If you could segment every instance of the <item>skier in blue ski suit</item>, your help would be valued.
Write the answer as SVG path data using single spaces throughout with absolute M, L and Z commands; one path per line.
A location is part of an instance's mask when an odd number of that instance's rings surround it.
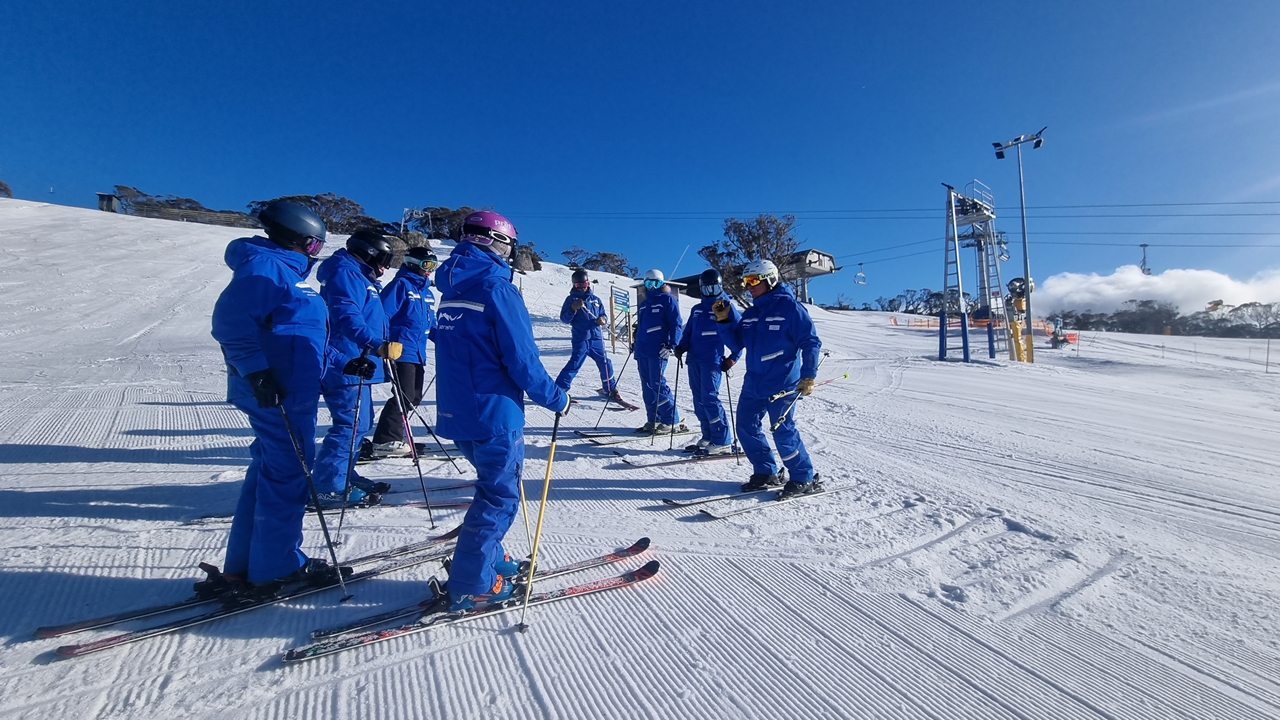
M 247 415 L 255 437 L 250 447 L 250 459 L 232 523 L 222 577 L 260 584 L 295 574 L 311 562 L 301 550 L 303 517 L 309 493 L 303 461 L 310 463 L 314 454 L 320 380 L 327 367 L 328 318 L 324 302 L 306 282 L 325 235 L 323 223 L 313 213 L 290 203 L 276 202 L 264 209 L 259 217 L 272 240 L 258 236 L 232 240 L 225 252 L 225 261 L 235 274 L 217 301 L 212 314 L 212 335 L 220 344 L 228 369 L 228 401 Z
M 430 337 L 436 346 L 437 434 L 452 439 L 477 472 L 474 499 L 464 519 L 450 569 L 448 592 L 454 610 L 509 597 L 517 565 L 508 558 L 501 542 L 518 511 L 520 475 L 524 458 L 524 395 L 542 407 L 561 413 L 568 412 L 570 397 L 555 385 L 542 364 L 524 301 L 511 281 L 513 272 L 505 259 L 512 251 L 516 231 L 508 220 L 488 210 L 470 214 L 464 222 L 463 237 L 437 271 L 436 284 L 442 296 L 437 307 L 437 326 Z
M 384 406 L 373 436 L 374 457 L 387 450 L 389 444 L 406 442 L 404 414 L 394 388 L 397 383 L 409 409 L 416 408 L 422 398 L 427 354 L 427 335 L 435 325 L 435 297 L 431 290 L 430 272 L 436 267 L 436 257 L 428 247 L 410 248 L 400 269 L 381 294 L 381 301 L 389 322 L 390 340 L 403 344 L 402 354 L 392 365 L 396 381 L 393 385 L 393 393 Z M 401 454 L 410 453 L 406 445 Z
M 719 274 L 712 269 L 704 274 L 701 300 L 692 310 L 674 354 L 688 365 L 688 380 L 696 417 L 700 422 L 701 442 L 693 448 L 700 451 L 713 446 L 715 451 L 730 448 L 733 439 L 724 407 L 720 401 L 719 392 L 723 373 L 737 363 L 741 355 L 740 349 L 725 356 L 725 346 L 719 335 L 717 322 L 711 306 L 718 300 L 728 298 L 721 288 Z M 731 322 L 737 322 L 740 318 L 737 308 L 730 304 Z M 714 283 L 706 283 L 707 273 L 715 273 Z
M 563 303 L 560 317 L 562 322 L 571 325 L 571 337 L 572 349 L 570 358 L 555 380 L 555 384 L 566 393 L 570 390 L 573 381 L 586 358 L 590 357 L 597 365 L 601 378 L 604 395 L 611 396 L 615 393 L 615 381 L 612 363 L 605 351 L 602 327 L 608 323 L 606 309 L 600 298 L 593 293 L 586 271 L 579 269 L 573 273 L 573 289 Z
M 786 286 L 780 284 L 780 276 L 772 261 L 754 261 L 743 270 L 743 277 L 755 302 L 736 319 L 731 316 L 731 302 L 720 300 L 713 305 L 721 338 L 731 351 L 745 350 L 746 373 L 737 411 L 737 435 L 745 454 L 753 466 L 752 479 L 742 487 L 744 491 L 780 484 L 779 469 L 763 432 L 762 421 L 766 413 L 775 424 L 785 411 L 786 417 L 772 434 L 782 463 L 789 473 L 787 494 L 794 485 L 808 493 L 808 486 L 815 478 L 814 466 L 794 424 L 796 392 L 805 395 L 811 392 L 818 365 L 821 343 L 809 314 Z M 770 397 L 786 391 L 792 391 L 771 402 Z
M 346 248 L 340 249 L 319 265 L 317 277 L 321 284 L 321 295 L 328 306 L 331 331 L 329 342 L 335 354 L 346 359 L 345 365 L 332 365 L 322 379 L 321 390 L 333 421 L 317 454 L 313 478 L 325 503 L 338 502 L 344 497 L 351 502 L 363 501 L 366 493 L 376 494 L 373 484 L 354 473 L 351 452 L 354 431 L 357 444 L 373 425 L 370 383 L 386 382 L 382 364 L 369 359 L 368 354 L 398 360 L 403 345 L 389 341 L 388 321 L 380 297 L 381 285 L 378 279 L 391 262 L 391 247 L 381 235 L 370 231 L 359 231 L 348 239 Z M 358 428 L 354 427 L 357 400 L 360 404 Z
M 677 297 L 669 292 L 661 270 L 653 269 L 646 272 L 643 284 L 646 290 L 645 298 L 638 307 L 634 346 L 634 356 L 642 384 L 643 398 L 647 415 L 647 423 L 637 432 L 664 432 L 681 421 L 672 392 L 665 378 L 667 360 L 679 340 L 683 324 Z

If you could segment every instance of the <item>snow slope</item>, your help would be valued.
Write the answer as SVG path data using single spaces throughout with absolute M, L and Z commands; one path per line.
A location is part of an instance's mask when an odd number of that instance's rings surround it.
M 513 616 L 490 618 L 290 667 L 277 659 L 314 629 L 421 598 L 434 564 L 358 584 L 348 605 L 327 593 L 79 659 L 52 660 L 56 645 L 108 635 L 105 629 L 55 640 L 30 640 L 35 627 L 185 597 L 199 561 L 220 562 L 226 524 L 186 522 L 232 509 L 251 437 L 243 417 L 222 402 L 223 365 L 208 331 L 211 306 L 230 276 L 221 259 L 226 242 L 243 231 L 127 217 L 23 201 L 0 200 L 0 592 L 0 717 L 89 717 L 914 718 L 1280 718 L 1280 632 L 1275 621 L 1280 575 L 1280 494 L 1275 477 L 1278 374 L 1265 371 L 1263 342 L 1083 334 L 1080 351 L 1039 349 L 1036 365 L 936 363 L 934 335 L 889 324 L 887 314 L 812 311 L 830 355 L 819 379 L 850 374 L 801 402 L 798 423 L 825 479 L 857 489 L 717 521 L 657 501 L 730 490 L 751 471 L 731 460 L 664 470 L 623 465 L 614 448 L 640 462 L 667 457 L 665 440 L 599 448 L 563 432 L 557 445 L 543 543 L 545 564 L 585 558 L 649 535 L 663 570 L 647 584 L 530 611 L 528 633 L 515 633 Z M 389 508 L 347 514 L 340 551 L 346 557 L 423 538 L 460 521 L 461 510 L 437 510 L 435 532 L 420 508 Z M 554 375 L 568 354 L 568 332 L 556 316 L 569 283 L 565 267 L 519 276 L 547 367 Z M 531 407 L 526 492 L 541 491 L 553 415 Z M 564 427 L 592 427 L 599 412 L 594 368 L 587 364 L 574 390 L 583 398 Z M 365 473 L 416 490 L 418 478 L 407 461 L 383 461 Z M 639 426 L 642 414 L 606 411 L 601 426 Z M 427 483 L 444 486 L 458 477 L 448 465 L 429 465 Z M 318 526 L 308 518 L 308 551 L 323 554 Z M 524 525 L 517 519 L 508 546 L 525 550 Z M 640 397 L 635 370 L 627 368 L 624 393 Z M 679 405 L 693 419 L 684 377 Z

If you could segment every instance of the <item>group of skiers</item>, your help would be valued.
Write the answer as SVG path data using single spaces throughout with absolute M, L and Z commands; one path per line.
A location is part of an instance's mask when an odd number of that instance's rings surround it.
M 458 537 L 444 600 L 453 612 L 510 598 L 520 567 L 501 544 L 516 515 L 524 453 L 524 396 L 562 417 L 569 412 L 571 383 L 587 357 L 597 362 L 604 396 L 621 404 L 614 367 L 604 349 L 605 308 L 584 270 L 576 270 L 560 318 L 572 327 L 572 353 L 554 381 L 543 367 L 523 298 L 512 283 L 511 256 L 518 236 L 510 220 L 484 210 L 465 217 L 461 240 L 440 266 L 429 248 L 411 248 L 386 289 L 379 282 L 395 257 L 388 239 L 374 230 L 360 230 L 318 267 L 319 294 L 306 283 L 326 240 L 321 219 L 302 205 L 277 200 L 258 215 L 267 236 L 232 240 L 224 258 L 235 274 L 214 308 L 212 334 L 222 347 L 228 370 L 228 400 L 247 415 L 256 438 L 230 532 L 223 572 L 198 589 L 240 596 L 273 595 L 290 583 L 331 583 L 344 571 L 301 552 L 303 515 L 309 502 L 321 508 L 373 501 L 390 486 L 365 479 L 354 471 L 358 442 L 373 426 L 371 385 L 390 380 L 393 392 L 382 411 L 370 448 L 375 458 L 412 453 L 407 417 L 422 399 L 428 337 L 435 345 L 437 434 L 453 441 L 477 472 L 476 490 Z M 684 324 L 676 297 L 659 269 L 645 273 L 632 348 L 642 384 L 647 421 L 637 432 L 668 433 L 684 431 L 665 373 L 669 357 L 688 358 L 690 387 L 702 437 L 686 451 L 715 456 L 733 452 L 733 434 L 718 395 L 723 376 L 746 354 L 746 375 L 738 405 L 737 436 L 754 470 L 743 491 L 782 485 L 782 498 L 819 490 L 819 480 L 794 424 L 794 397 L 811 393 L 821 345 L 808 313 L 783 284 L 773 262 L 754 261 L 743 270 L 743 281 L 755 302 L 740 314 L 723 290 L 718 271 L 701 274 L 701 300 Z M 321 395 L 333 422 L 317 451 L 314 440 Z M 767 412 L 786 475 L 781 472 L 760 426 Z M 437 305 L 431 289 L 433 269 L 441 300 Z

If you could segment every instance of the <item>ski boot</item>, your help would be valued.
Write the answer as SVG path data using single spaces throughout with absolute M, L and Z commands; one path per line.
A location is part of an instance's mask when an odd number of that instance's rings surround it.
M 374 459 L 411 457 L 413 451 L 408 443 L 404 441 L 397 441 L 393 440 L 385 443 L 375 443 L 372 447 L 372 451 L 371 455 Z
M 341 509 L 344 505 L 350 507 L 375 505 L 380 503 L 382 496 L 370 496 L 358 487 L 351 487 L 347 493 L 337 492 L 317 493 L 321 509 L 326 510 Z M 314 503 L 308 503 L 308 510 L 312 511 L 316 509 Z
M 699 443 L 687 445 L 681 452 L 689 454 L 695 454 L 702 450 L 712 443 L 704 439 L 697 442 Z
M 199 568 L 207 573 L 207 577 L 203 580 L 198 581 L 193 584 L 193 589 L 197 598 L 204 599 L 212 599 L 245 586 L 245 579 L 239 575 L 222 573 L 218 567 L 201 561 Z
M 732 445 L 721 445 L 709 443 L 704 447 L 694 452 L 694 457 L 704 457 L 724 455 L 730 454 L 733 450 Z
M 663 435 L 661 434 L 683 433 L 688 432 L 688 428 L 686 424 L 682 422 L 678 422 L 673 424 L 660 423 L 656 423 L 653 430 L 654 434 Z
M 635 430 L 635 434 L 647 435 L 654 434 L 657 423 L 650 421 Z
M 815 473 L 814 478 L 810 481 L 806 482 L 788 481 L 778 495 L 776 500 L 785 500 L 794 498 L 800 496 L 821 492 L 825 489 L 819 475 Z
M 752 475 L 748 481 L 741 486 L 741 493 L 753 492 L 783 485 L 785 477 L 785 471 L 782 472 L 775 474 L 765 474 L 757 473 Z
M 376 500 L 366 502 L 366 504 L 376 504 L 380 500 L 380 496 L 391 491 L 391 486 L 389 483 L 380 481 L 373 481 L 356 474 L 351 478 L 350 483 L 352 486 L 371 496 L 379 496 Z
M 457 612 L 481 608 L 500 603 L 511 598 L 515 587 L 514 583 L 501 575 L 497 575 L 493 589 L 486 593 L 454 595 L 451 591 L 449 595 L 450 601 L 449 612 Z

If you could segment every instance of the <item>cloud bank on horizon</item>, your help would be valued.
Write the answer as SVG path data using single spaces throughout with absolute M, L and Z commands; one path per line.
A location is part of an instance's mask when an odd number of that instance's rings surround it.
M 1177 306 L 1181 314 L 1189 314 L 1202 310 L 1212 301 L 1219 300 L 1228 305 L 1239 305 L 1250 302 L 1280 302 L 1280 269 L 1265 270 L 1247 280 L 1237 280 L 1216 271 L 1188 269 L 1169 269 L 1157 274 L 1144 275 L 1138 265 L 1124 265 L 1109 275 L 1074 273 L 1061 273 L 1051 276 L 1036 288 L 1033 307 L 1037 314 L 1068 310 L 1078 311 L 1113 312 L 1129 300 L 1152 300 L 1169 302 Z

